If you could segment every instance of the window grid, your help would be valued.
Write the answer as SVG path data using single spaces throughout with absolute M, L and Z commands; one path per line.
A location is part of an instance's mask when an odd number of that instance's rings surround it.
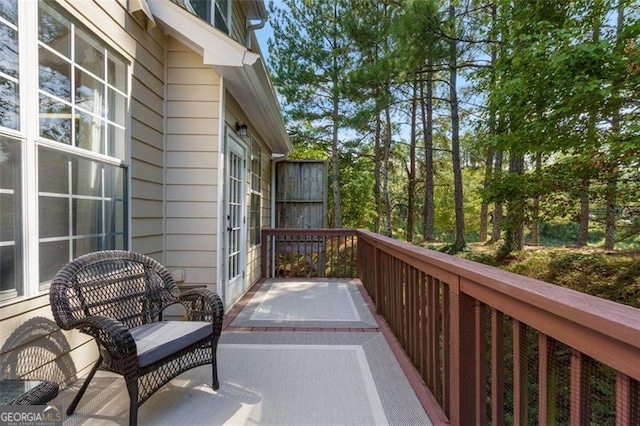
M 9 161 L 0 161 L 0 211 L 2 215 L 0 234 L 0 303 L 21 296 L 31 297 L 48 288 L 48 282 L 56 271 L 72 258 L 89 251 L 113 248 L 126 249 L 128 244 L 127 139 L 130 65 L 97 36 L 78 24 L 53 2 L 41 1 L 32 3 L 4 0 L 0 12 L 0 81 L 0 157 L 9 155 Z M 31 126 L 26 118 L 39 116 L 38 126 Z M 19 93 L 19 88 L 33 87 L 32 91 Z M 20 35 L 18 39 L 18 16 Z

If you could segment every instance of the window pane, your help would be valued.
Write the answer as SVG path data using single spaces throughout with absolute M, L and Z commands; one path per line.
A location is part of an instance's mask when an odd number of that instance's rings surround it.
M 39 238 L 65 237 L 69 235 L 69 202 L 67 198 L 40 196 L 39 199 Z
M 22 215 L 20 198 L 21 190 L 20 180 L 21 162 L 21 145 L 19 141 L 0 137 L 0 300 L 9 297 L 13 297 L 22 294 L 21 265 L 22 260 L 20 255 L 21 241 L 21 219 Z
M 19 71 L 18 37 L 17 31 L 2 23 L 0 23 L 0 71 L 12 77 L 17 78 Z
M 14 191 L 18 192 L 20 179 L 20 166 L 21 162 L 20 147 L 20 141 L 14 140 L 0 136 L 0 190 Z
M 84 254 L 96 251 L 105 249 L 103 246 L 103 237 L 90 237 L 74 240 L 73 245 L 73 256 L 74 258 Z
M 90 75 L 79 70 L 76 70 L 75 77 L 75 105 L 82 108 L 87 111 L 99 116 L 103 116 L 104 112 L 104 84 L 92 77 Z
M 126 143 L 125 130 L 116 126 L 112 125 L 108 125 L 108 150 L 107 155 L 124 160 L 126 157 Z
M 41 94 L 40 101 L 39 133 L 41 137 L 70 145 L 72 140 L 71 125 L 71 107 L 68 105 Z
M 68 19 L 64 17 L 45 2 L 39 2 L 39 40 L 60 53 L 67 58 L 71 58 L 71 25 Z
M 61 154 L 51 150 L 41 148 L 38 153 L 38 160 L 39 192 L 42 193 L 68 194 L 69 179 L 68 156 L 65 154 Z
M 21 215 L 20 208 L 20 167 L 21 163 L 20 146 L 20 142 L 0 137 L 0 242 L 12 242 L 14 245 L 20 230 L 20 219 Z
M 6 127 L 15 130 L 19 129 L 19 99 L 18 84 L 10 80 L 0 77 L 0 95 L 2 99 L 0 103 L 0 126 Z
M 214 26 L 218 29 L 225 33 L 229 32 L 227 25 L 227 24 L 222 16 L 221 12 L 217 9 L 216 9 Z
M 11 245 L 7 246 L 0 246 L 0 300 L 21 295 L 22 291 L 19 277 L 20 273 L 19 262 L 19 254 L 18 254 L 16 245 Z
M 126 124 L 126 116 L 127 112 L 126 103 L 126 98 L 122 95 L 112 89 L 108 89 L 108 116 L 107 118 L 111 121 L 124 127 Z
M 17 25 L 18 17 L 18 0 L 2 0 L 0 3 L 0 16 L 12 23 Z
M 104 52 L 99 43 L 95 39 L 80 28 L 76 27 L 75 50 L 75 63 L 79 65 L 101 78 L 104 78 Z
M 74 158 L 72 161 L 72 194 L 99 197 L 102 195 L 102 165 L 96 162 L 79 158 Z
M 96 117 L 78 111 L 76 114 L 76 146 L 91 151 L 99 153 L 104 153 L 104 121 Z
M 211 0 L 191 0 L 190 3 L 193 9 L 199 17 L 208 22 L 211 22 Z
M 51 280 L 60 268 L 70 261 L 69 248 L 69 241 L 65 240 L 64 241 L 42 242 L 40 244 L 39 249 L 40 283 Z
M 228 16 L 229 8 L 229 4 L 227 0 L 215 0 L 215 19 L 214 26 L 224 32 L 229 34 L 229 20 Z
M 108 52 L 108 58 L 107 62 L 108 72 L 107 80 L 110 85 L 114 86 L 122 92 L 127 93 L 127 67 L 126 63 L 117 57 L 113 53 Z
M 17 214 L 15 200 L 16 196 L 12 193 L 5 193 L 4 191 L 0 193 L 0 242 L 14 242 L 16 234 Z
M 71 103 L 71 64 L 64 59 L 44 47 L 40 47 L 39 52 L 39 81 L 40 89 L 48 93 L 56 96 Z
M 80 199 L 73 199 L 73 235 L 88 235 L 97 234 L 102 231 L 102 204 L 101 200 Z

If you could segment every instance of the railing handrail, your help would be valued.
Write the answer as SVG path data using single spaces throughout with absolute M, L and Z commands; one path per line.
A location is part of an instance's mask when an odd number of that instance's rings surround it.
M 486 265 L 423 248 L 364 230 L 358 230 L 358 237 L 424 272 L 428 271 L 432 275 L 450 284 L 459 286 L 459 290 L 548 335 L 594 358 L 604 362 L 636 380 L 640 379 L 640 311 L 636 308 L 611 301 Z M 441 271 L 440 275 L 433 270 L 434 266 Z
M 347 228 L 315 228 L 311 229 L 303 228 L 263 228 L 262 231 L 265 235 L 287 236 L 292 235 L 292 236 L 311 235 L 325 235 L 329 236 L 356 235 L 359 230 Z

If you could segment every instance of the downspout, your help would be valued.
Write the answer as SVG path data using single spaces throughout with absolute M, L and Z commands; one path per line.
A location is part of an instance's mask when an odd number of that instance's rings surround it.
M 248 25 L 245 31 L 244 36 L 244 44 L 247 49 L 251 49 L 251 35 L 253 31 L 261 29 L 264 27 L 267 21 L 267 17 L 263 16 L 260 21 L 260 22 L 256 24 L 252 24 Z M 247 20 L 247 22 L 252 22 L 249 20 Z

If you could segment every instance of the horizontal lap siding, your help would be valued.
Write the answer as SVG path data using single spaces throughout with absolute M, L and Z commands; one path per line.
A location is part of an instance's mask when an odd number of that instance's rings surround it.
M 161 260 L 163 244 L 163 195 L 164 73 L 165 39 L 159 27 L 147 32 L 136 23 L 126 10 L 127 0 L 112 1 L 60 1 L 60 5 L 105 43 L 123 55 L 132 64 L 131 99 L 131 177 L 132 249 L 149 254 Z M 4 377 L 21 377 L 48 378 L 59 383 L 70 382 L 83 373 L 97 358 L 97 348 L 92 339 L 76 331 L 67 332 L 59 329 L 52 318 L 48 294 L 0 307 L 0 373 Z
M 203 65 L 202 57 L 173 39 L 168 42 L 167 63 L 167 110 L 166 231 L 166 264 L 168 268 L 184 270 L 184 281 L 179 284 L 185 286 L 207 286 L 213 289 L 216 283 L 217 241 L 219 141 L 220 79 L 210 67 Z

